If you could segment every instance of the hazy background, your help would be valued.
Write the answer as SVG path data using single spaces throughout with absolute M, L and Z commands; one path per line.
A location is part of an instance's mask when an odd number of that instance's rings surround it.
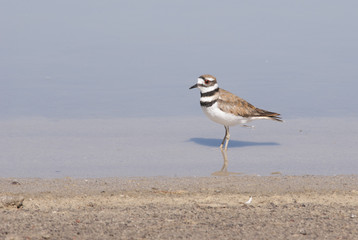
M 31 1 L 1 0 L 0 15 L 0 118 L 9 118 L 31 116 L 41 116 L 53 118 L 85 118 L 169 116 L 201 116 L 197 91 L 187 89 L 196 82 L 198 75 L 209 73 L 216 76 L 221 87 L 231 91 L 259 107 L 282 113 L 287 118 L 318 116 L 358 116 L 358 101 L 356 95 L 358 87 L 358 1 L 277 1 L 116 1 L 112 0 L 60 1 L 35 0 Z
M 217 77 L 220 87 L 227 89 L 261 108 L 281 113 L 286 122 L 254 121 L 255 129 L 232 128 L 228 154 L 229 162 L 228 172 L 269 175 L 274 172 L 285 174 L 323 174 L 330 175 L 358 173 L 358 97 L 358 1 L 303 0 L 291 1 L 278 0 L 246 1 L 174 1 L 63 0 L 59 1 L 37 0 L 26 1 L 0 0 L 0 177 L 41 177 L 178 176 L 207 176 L 221 169 L 223 162 L 219 148 L 225 128 L 208 120 L 200 110 L 198 90 L 188 90 L 201 74 L 211 74 Z

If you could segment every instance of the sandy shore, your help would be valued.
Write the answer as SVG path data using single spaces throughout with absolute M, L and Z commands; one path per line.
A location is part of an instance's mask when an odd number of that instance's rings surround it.
M 20 179 L 4 178 L 0 179 L 0 239 L 356 239 L 358 235 L 358 176 L 336 176 L 332 177 L 310 176 L 272 176 L 268 177 L 250 176 L 240 176 L 236 177 L 170 178 L 163 177 L 147 178 L 55 179 Z

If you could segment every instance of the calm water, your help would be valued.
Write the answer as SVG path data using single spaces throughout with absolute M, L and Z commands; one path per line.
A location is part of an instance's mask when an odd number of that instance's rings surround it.
M 216 76 L 221 87 L 232 91 L 255 105 L 282 113 L 286 117 L 348 115 L 357 117 L 358 57 L 358 20 L 356 1 L 243 1 L 183 1 L 80 1 L 75 4 L 71 1 L 50 2 L 42 0 L 29 2 L 5 1 L 0 10 L 0 66 L 1 72 L 0 117 L 44 116 L 53 118 L 72 117 L 76 118 L 107 117 L 188 116 L 202 114 L 198 108 L 198 93 L 187 90 L 200 74 L 208 73 Z
M 0 121 L 0 177 L 105 177 L 138 176 L 208 176 L 218 173 L 225 162 L 218 147 L 224 134 L 224 128 L 201 117 L 165 117 L 163 118 L 76 119 L 57 120 L 41 119 L 4 120 Z M 292 119 L 284 123 L 269 121 L 257 121 L 254 129 L 235 127 L 231 128 L 231 139 L 227 153 L 228 159 L 227 174 L 252 174 L 269 175 L 276 173 L 295 175 L 316 174 L 333 175 L 358 173 L 357 149 L 358 135 L 358 118 L 343 119 L 327 118 L 316 118 L 314 119 Z
M 0 9 L 0 130 L 0 176 L 60 177 L 65 176 L 100 176 L 209 175 L 221 168 L 222 158 L 217 148 L 224 133 L 223 128 L 206 119 L 200 109 L 198 91 L 188 89 L 201 74 L 211 74 L 217 77 L 220 86 L 242 97 L 258 107 L 281 113 L 288 124 L 278 125 L 270 122 L 260 123 L 258 130 L 234 129 L 232 135 L 229 171 L 266 175 L 276 171 L 286 174 L 350 174 L 358 172 L 356 155 L 358 103 L 356 95 L 358 87 L 358 1 L 352 1 L 212 1 L 76 1 L 54 1 L 36 0 L 30 2 L 4 1 Z

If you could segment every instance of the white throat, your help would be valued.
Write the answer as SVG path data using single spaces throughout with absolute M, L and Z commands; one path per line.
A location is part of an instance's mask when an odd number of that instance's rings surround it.
M 218 88 L 218 84 L 216 83 L 215 85 L 208 87 L 199 87 L 199 88 L 202 94 L 203 93 L 210 92 Z

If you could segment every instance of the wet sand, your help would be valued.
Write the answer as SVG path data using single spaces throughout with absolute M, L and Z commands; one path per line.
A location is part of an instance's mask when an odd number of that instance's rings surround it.
M 355 239 L 358 235 L 358 176 L 270 176 L 266 177 L 254 176 L 233 176 L 231 177 L 169 178 L 165 177 L 80 179 L 67 178 L 57 179 L 22 179 L 4 178 L 0 179 L 0 239 L 219 239 Z

